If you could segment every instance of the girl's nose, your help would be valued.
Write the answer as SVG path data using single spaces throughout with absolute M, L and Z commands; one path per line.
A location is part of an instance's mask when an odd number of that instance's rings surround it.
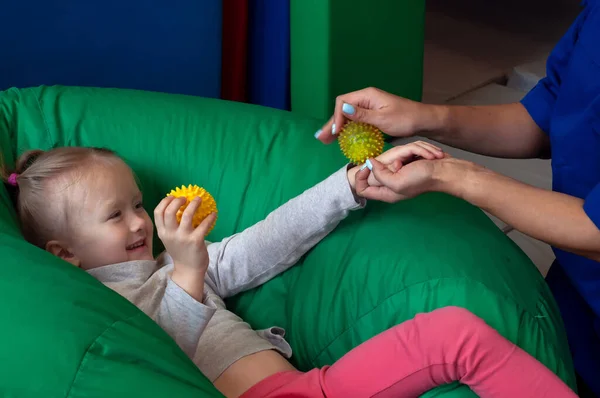
M 136 232 L 144 229 L 146 220 L 145 222 L 145 218 L 137 214 L 133 216 L 132 221 L 130 225 L 132 232 Z

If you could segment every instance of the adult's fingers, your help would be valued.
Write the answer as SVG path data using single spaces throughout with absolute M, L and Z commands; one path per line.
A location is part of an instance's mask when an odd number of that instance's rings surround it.
M 336 134 L 340 132 L 347 121 L 350 120 L 362 122 L 373 125 L 377 127 L 378 117 L 378 110 L 373 110 L 359 105 L 369 100 L 362 98 L 357 101 L 353 101 L 347 98 L 338 97 L 336 100 L 336 104 L 333 118 L 336 129 L 332 130 L 332 134 Z
M 393 162 L 387 165 L 387 168 L 393 173 L 394 173 L 398 172 L 403 165 L 402 161 L 398 160 L 394 160 Z
M 385 165 L 374 159 L 368 159 L 366 164 L 373 174 L 376 179 L 383 185 L 391 189 L 392 191 L 397 192 L 398 180 L 397 174 L 393 172 L 387 167 Z
M 444 150 L 439 147 L 435 145 L 425 141 L 415 141 L 414 144 L 426 149 L 435 155 L 436 158 L 443 158 L 444 156 Z
M 338 136 L 331 134 L 333 122 L 333 115 L 324 126 L 315 133 L 315 138 L 326 144 L 328 144 L 336 140 Z
M 377 185 L 372 185 L 367 181 L 373 176 L 369 169 L 362 169 L 356 175 L 356 183 L 355 187 L 357 195 L 371 200 L 375 200 L 392 203 L 402 199 L 401 196 L 396 194 L 391 190 L 385 186 Z
M 403 161 L 405 163 L 410 160 L 414 160 L 415 157 L 419 157 L 424 159 L 433 160 L 437 158 L 441 158 L 444 153 L 434 149 L 426 145 L 422 145 L 425 143 L 413 143 L 406 147 L 408 151 L 412 152 L 412 156 L 408 154 L 408 158 Z
M 349 119 L 376 125 L 377 113 L 372 109 L 375 103 L 376 96 L 381 94 L 380 91 L 374 88 L 368 88 L 341 95 L 336 98 L 333 117 L 315 134 L 316 138 L 327 144 L 336 140 L 338 134 Z
M 406 198 L 402 195 L 398 194 L 394 192 L 390 189 L 384 186 L 376 187 L 372 186 L 363 191 L 358 195 L 370 200 L 375 200 L 388 203 L 395 203 Z
M 355 191 L 359 194 L 366 191 L 371 187 L 380 187 L 384 185 L 384 184 L 377 180 L 374 174 L 368 168 L 365 167 L 358 170 L 355 176 Z M 397 165 L 387 165 L 388 169 L 391 173 L 397 167 L 398 171 L 401 166 Z
M 400 160 L 396 160 L 391 163 L 387 164 L 386 167 L 393 173 L 395 173 L 399 171 L 403 166 L 402 162 Z M 374 173 L 369 173 L 367 181 L 369 186 L 382 186 L 382 184 L 377 180 L 373 174 Z
M 336 133 L 338 133 L 346 122 L 347 119 L 366 123 L 381 128 L 378 124 L 380 120 L 380 114 L 377 103 L 381 102 L 381 97 L 386 94 L 374 87 L 370 87 L 343 95 L 337 97 L 334 112 L 334 123 L 336 126 Z
M 367 168 L 362 168 L 356 173 L 355 178 L 355 191 L 359 194 L 364 191 L 370 186 L 369 181 L 369 177 L 370 179 L 371 174 L 370 170 Z
M 362 104 L 369 101 L 364 97 L 368 97 L 369 93 L 367 89 L 363 89 L 342 95 L 336 97 L 334 110 L 333 123 L 331 129 L 331 134 L 334 135 L 338 134 L 341 130 L 346 122 L 346 118 L 350 118 L 355 115 L 358 104 Z M 352 110 L 348 114 L 344 112 L 348 110 Z M 347 104 L 345 110 L 343 104 Z
M 397 161 L 399 161 L 406 164 L 414 160 L 415 157 L 419 157 L 430 160 L 438 158 L 443 158 L 444 154 L 441 150 L 434 149 L 435 147 L 423 142 L 412 143 L 395 147 L 376 157 L 377 161 L 388 164 Z

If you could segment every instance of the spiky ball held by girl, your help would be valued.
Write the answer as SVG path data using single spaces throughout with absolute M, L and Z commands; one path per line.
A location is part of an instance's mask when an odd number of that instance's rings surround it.
M 218 214 L 218 212 L 215 201 L 211 194 L 204 189 L 196 185 L 190 185 L 178 187 L 170 192 L 167 196 L 180 197 L 186 198 L 186 202 L 178 211 L 176 215 L 178 222 L 181 222 L 181 218 L 184 211 L 190 203 L 195 197 L 200 197 L 201 203 L 193 217 L 192 224 L 195 229 L 206 217 L 212 213 Z M 215 220 L 207 232 L 207 236 L 212 230 L 216 223 L 216 217 Z

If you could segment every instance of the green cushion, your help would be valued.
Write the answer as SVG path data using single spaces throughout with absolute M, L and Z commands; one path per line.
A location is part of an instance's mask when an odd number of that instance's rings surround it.
M 561 319 L 546 284 L 529 259 L 478 209 L 461 200 L 440 194 L 429 194 L 397 204 L 369 203 L 366 209 L 354 213 L 290 270 L 262 286 L 229 300 L 230 307 L 257 328 L 279 325 L 287 329 L 287 337 L 294 350 L 293 364 L 303 370 L 332 363 L 361 342 L 419 313 L 454 304 L 469 309 L 526 350 L 574 387 L 574 376 Z M 345 161 L 336 145 L 324 146 L 311 136 L 320 122 L 267 108 L 209 99 L 135 91 L 58 86 L 0 92 L 0 145 L 6 161 L 12 165 L 16 155 L 27 149 L 70 145 L 105 146 L 116 150 L 139 175 L 148 211 L 175 185 L 200 184 L 214 195 L 221 213 L 209 240 L 218 240 L 243 229 L 264 218 L 270 211 L 342 167 Z M 83 272 L 28 244 L 21 238 L 6 191 L 0 188 L 0 289 L 2 293 L 0 341 L 1 390 L 4 395 L 90 397 L 125 395 L 196 397 L 219 395 L 165 333 L 132 305 Z M 428 392 L 424 397 L 474 397 L 467 387 L 454 383 Z

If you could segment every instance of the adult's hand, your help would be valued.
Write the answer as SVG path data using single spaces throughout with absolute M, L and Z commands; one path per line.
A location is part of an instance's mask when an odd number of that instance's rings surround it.
M 434 169 L 434 161 L 430 160 L 418 160 L 403 166 L 399 167 L 396 171 L 392 170 L 376 160 L 372 159 L 367 162 L 367 168 L 359 171 L 356 175 L 356 191 L 357 195 L 369 199 L 392 203 L 411 198 L 427 191 L 432 184 Z M 377 182 L 374 184 L 368 182 L 371 175 Z
M 438 119 L 435 107 L 417 102 L 391 94 L 376 88 L 368 88 L 342 95 L 337 97 L 333 116 L 314 136 L 325 143 L 331 143 L 336 139 L 336 135 L 348 120 L 361 121 L 375 126 L 387 134 L 396 137 L 412 136 L 419 131 L 433 127 L 433 123 Z
M 440 148 L 427 142 L 421 141 L 418 141 L 408 144 L 392 148 L 378 156 L 374 161 L 382 165 L 389 171 L 394 173 L 404 166 L 418 159 L 432 160 L 437 159 L 442 159 L 448 156 Z M 356 182 L 356 176 L 358 172 L 363 172 L 366 167 L 364 164 L 363 167 L 356 166 L 347 172 L 349 182 L 353 190 L 358 194 Z M 371 187 L 379 187 L 382 185 L 371 172 L 371 174 L 367 174 L 364 183 Z
M 369 166 L 356 174 L 356 194 L 365 198 L 389 202 L 394 202 L 413 197 L 425 192 L 443 192 L 460 198 L 486 211 L 525 234 L 553 246 L 600 262 L 600 230 L 584 210 L 584 200 L 573 196 L 533 187 L 470 162 L 453 158 L 430 160 L 417 160 L 393 169 L 374 159 L 369 159 Z M 376 184 L 369 183 L 370 178 L 376 179 Z
M 358 195 L 367 198 L 391 203 L 410 198 L 433 189 L 435 180 L 435 171 L 439 161 L 449 157 L 436 147 L 424 142 L 417 142 L 412 144 L 393 148 L 382 155 L 383 159 L 369 159 L 363 168 L 355 175 L 355 190 Z M 415 155 L 413 145 L 425 145 L 429 152 L 427 156 Z
M 337 135 L 348 120 L 360 121 L 374 125 L 390 136 L 403 137 L 418 135 L 458 148 L 472 152 L 494 157 L 517 158 L 548 157 L 550 153 L 550 142 L 547 134 L 540 129 L 527 110 L 520 102 L 509 104 L 482 106 L 456 106 L 424 104 L 393 95 L 376 88 L 367 88 L 337 97 L 333 116 L 314 136 L 324 143 L 328 144 L 336 140 Z

